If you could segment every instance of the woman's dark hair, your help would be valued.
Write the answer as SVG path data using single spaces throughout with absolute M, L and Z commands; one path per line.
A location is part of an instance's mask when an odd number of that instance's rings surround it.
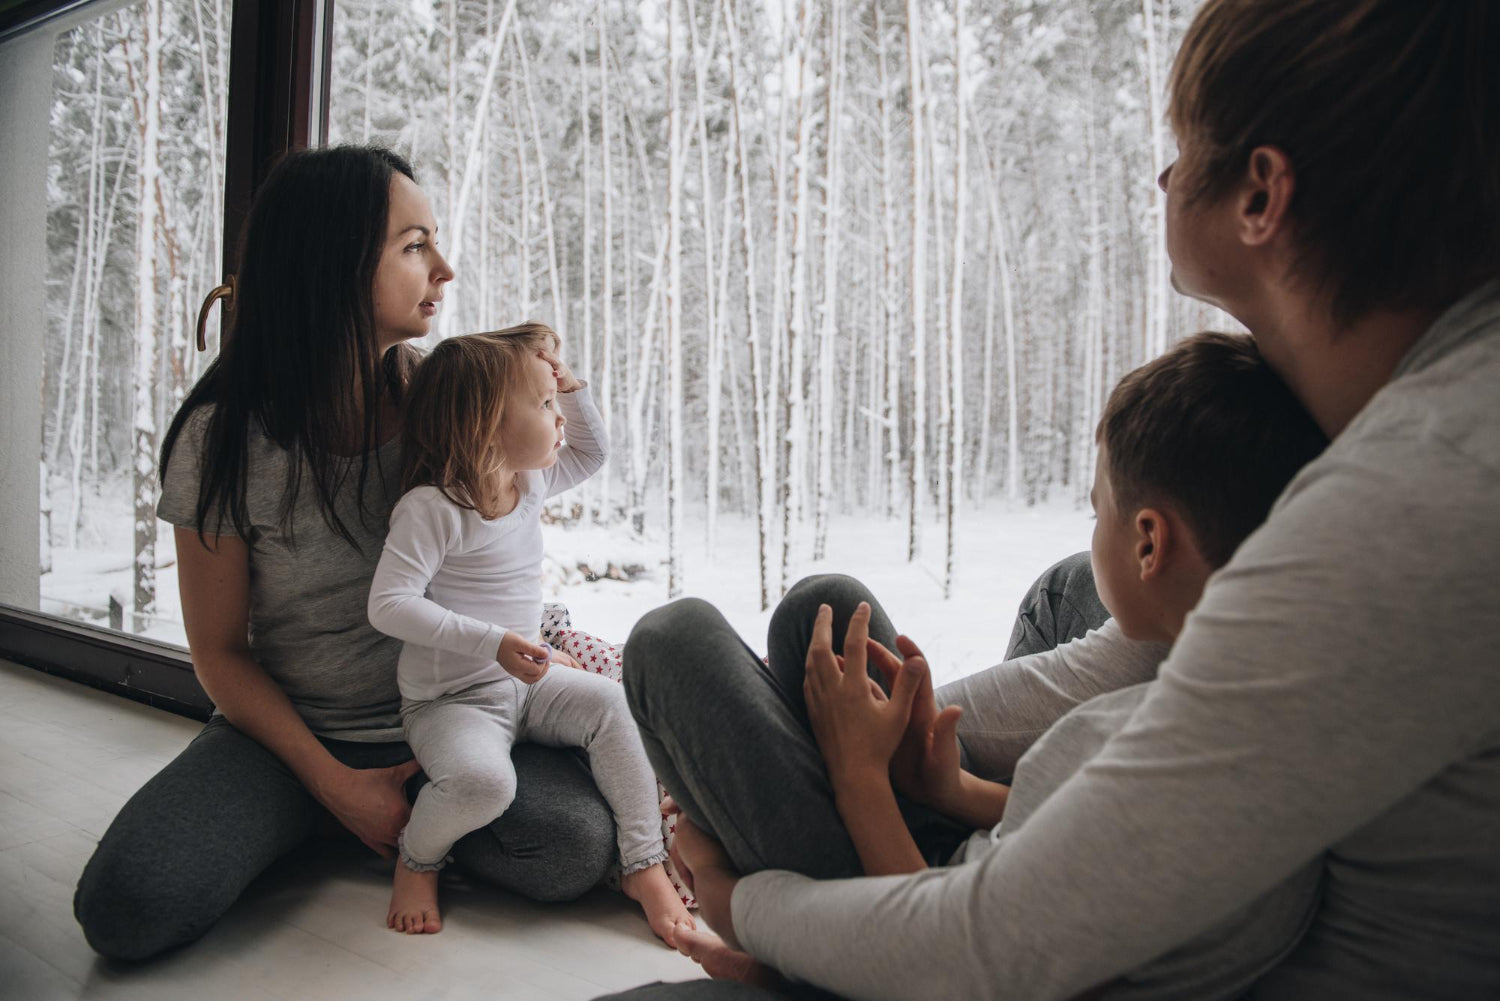
M 360 520 L 366 519 L 365 491 L 383 398 L 399 403 L 418 357 L 415 349 L 403 344 L 379 356 L 373 314 L 373 283 L 385 242 L 391 182 L 396 173 L 415 179 L 409 163 L 393 152 L 376 147 L 346 146 L 291 152 L 274 168 L 255 197 L 244 231 L 232 318 L 220 351 L 176 412 L 163 443 L 159 470 L 164 482 L 171 453 L 188 415 L 203 405 L 214 406 L 206 428 L 196 513 L 200 533 L 221 534 L 226 523 L 246 539 L 250 530 L 247 502 L 247 436 L 260 431 L 289 454 L 288 476 L 279 518 L 286 529 L 306 472 L 327 525 L 357 549 L 354 536 L 335 509 L 334 498 L 356 469 Z
M 1500 4 L 1478 0 L 1208 0 L 1190 25 L 1172 70 L 1170 114 L 1195 168 L 1185 180 L 1194 199 L 1218 199 L 1244 178 L 1252 149 L 1264 145 L 1279 147 L 1290 159 L 1297 184 L 1289 212 L 1302 256 L 1296 271 L 1331 297 L 1336 318 L 1347 321 L 1376 308 L 1440 310 L 1486 280 L 1500 277 Z

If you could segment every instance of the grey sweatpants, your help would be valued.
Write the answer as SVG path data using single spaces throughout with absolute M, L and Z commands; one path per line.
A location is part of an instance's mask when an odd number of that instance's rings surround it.
M 110 825 L 80 877 L 73 908 L 91 947 L 111 959 L 141 960 L 203 936 L 260 873 L 307 842 L 321 827 L 335 823 L 279 757 L 220 717 L 215 717 L 174 760 L 135 793 Z M 582 895 L 604 878 L 615 856 L 611 812 L 575 750 L 522 744 L 510 756 L 518 776 L 516 799 L 501 818 L 461 839 L 452 849 L 456 862 L 469 874 L 534 900 L 570 900 Z M 359 743 L 319 738 L 339 762 L 356 769 L 392 767 L 412 759 L 405 742 Z M 427 778 L 419 774 L 407 783 L 408 796 Z
M 430 783 L 421 790 L 400 840 L 401 858 L 412 870 L 440 869 L 457 839 L 496 820 L 507 810 L 517 794 L 517 775 L 510 756 L 515 743 L 524 741 L 550 747 L 576 747 L 586 751 L 595 782 L 614 814 L 617 846 L 622 875 L 665 861 L 656 783 L 620 685 L 601 675 L 553 664 L 541 679 L 530 686 L 514 678 L 481 684 L 431 700 L 406 702 L 401 710 L 406 739 Z
M 871 591 L 848 576 L 826 575 L 801 581 L 787 593 L 773 614 L 767 635 L 768 663 L 763 663 L 713 606 L 695 599 L 684 599 L 651 612 L 639 621 L 624 650 L 624 686 L 656 773 L 687 815 L 718 837 L 740 873 L 782 868 L 825 880 L 863 875 L 863 867 L 838 813 L 820 751 L 812 734 L 803 695 L 804 664 L 818 604 L 832 605 L 834 648 L 838 653 L 852 613 L 860 600 L 872 604 L 870 636 L 893 649 L 896 629 Z M 1098 599 L 1087 552 L 1059 562 L 1042 575 L 1022 602 L 1006 653 L 1006 660 L 1052 648 L 1098 627 L 1110 617 Z M 780 997 L 770 989 L 699 980 L 677 984 L 655 984 L 609 997 L 609 1001 L 746 1001 Z M 916 843 L 930 865 L 944 864 L 972 830 L 932 811 L 902 801 L 902 811 Z M 791 989 L 798 998 L 832 999 L 833 995 L 806 984 Z

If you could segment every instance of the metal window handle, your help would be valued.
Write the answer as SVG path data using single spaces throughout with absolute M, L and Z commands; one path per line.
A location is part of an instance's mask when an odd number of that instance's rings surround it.
M 225 300 L 225 311 L 232 312 L 234 308 L 235 284 L 235 275 L 228 275 L 225 283 L 213 289 L 204 300 L 199 310 L 196 328 L 197 351 L 202 352 L 206 351 L 206 325 L 210 311 L 215 303 L 220 300 Z

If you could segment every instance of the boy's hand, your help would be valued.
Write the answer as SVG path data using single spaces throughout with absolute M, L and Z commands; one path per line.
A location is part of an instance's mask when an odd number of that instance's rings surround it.
M 544 348 L 538 350 L 538 356 L 551 365 L 558 384 L 558 391 L 562 393 L 571 393 L 583 387 L 584 383 L 578 379 L 564 361 L 555 353 Z
M 501 641 L 496 658 L 503 669 L 513 676 L 529 685 L 539 681 L 546 673 L 552 651 L 548 645 L 532 643 L 523 639 L 515 631 L 507 631 Z
M 961 779 L 957 727 L 962 710 L 954 705 L 940 711 L 936 708 L 929 666 L 917 645 L 906 636 L 898 636 L 896 645 L 904 657 L 898 657 L 877 641 L 868 641 L 868 653 L 893 691 L 899 679 L 906 678 L 915 690 L 908 726 L 891 760 L 890 775 L 895 789 L 912 800 L 948 813 L 959 803 Z
M 916 673 L 897 672 L 890 697 L 865 673 L 869 636 L 870 606 L 862 601 L 852 616 L 844 644 L 845 657 L 838 657 L 832 651 L 832 608 L 820 605 L 807 658 L 804 691 L 812 728 L 835 786 L 878 774 L 883 782 L 892 757 L 903 740 L 920 679 Z

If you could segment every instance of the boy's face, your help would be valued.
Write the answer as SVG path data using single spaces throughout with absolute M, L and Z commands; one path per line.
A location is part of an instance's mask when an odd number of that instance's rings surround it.
M 1091 548 L 1091 559 L 1096 587 L 1101 600 L 1127 637 L 1134 639 L 1156 639 L 1151 624 L 1155 617 L 1147 613 L 1151 599 L 1141 578 L 1132 513 L 1118 510 L 1109 475 L 1107 450 L 1101 442 L 1098 452 L 1094 484 L 1090 497 L 1096 519 Z

